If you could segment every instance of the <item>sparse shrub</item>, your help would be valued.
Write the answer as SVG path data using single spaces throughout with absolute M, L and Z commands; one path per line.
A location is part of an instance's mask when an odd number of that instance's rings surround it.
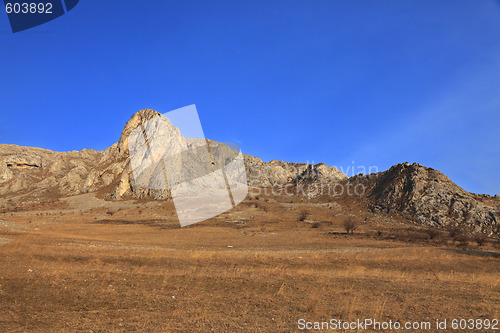
M 468 236 L 464 234 L 460 234 L 456 237 L 456 241 L 460 242 L 459 243 L 459 246 L 465 249 L 466 248 L 469 246 L 469 240 L 470 240 Z
M 435 238 L 439 235 L 439 231 L 433 228 L 430 228 L 426 230 L 426 232 L 429 236 L 430 239 L 434 239 Z
M 351 216 L 344 221 L 343 226 L 347 234 L 353 234 L 354 232 L 357 228 L 357 223 Z
M 310 213 L 307 211 L 301 211 L 298 218 L 298 221 L 304 221 L 309 217 Z
M 481 232 L 482 233 L 478 233 L 474 234 L 474 240 L 477 244 L 480 248 L 481 247 L 485 244 L 487 240 L 487 236 L 486 234 Z
M 460 239 L 463 233 L 461 227 L 455 224 L 451 224 L 449 225 L 448 225 L 446 229 L 447 229 L 449 236 L 455 241 L 459 240 Z
M 378 237 L 382 236 L 382 231 L 378 230 L 376 234 L 378 235 L 376 236 L 380 236 Z
M 311 228 L 319 228 L 320 227 L 320 223 L 318 222 L 314 222 L 311 224 Z
M 492 231 L 492 238 L 496 238 L 498 243 L 499 241 L 500 243 L 500 224 L 499 224 L 495 226 Z
M 113 216 L 111 215 L 115 214 L 111 211 L 107 211 L 107 215 Z

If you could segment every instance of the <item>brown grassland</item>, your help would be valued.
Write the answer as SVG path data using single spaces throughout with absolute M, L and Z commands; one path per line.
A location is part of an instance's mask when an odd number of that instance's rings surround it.
M 177 223 L 173 203 L 135 200 L 111 202 L 87 194 L 43 204 L 0 209 L 0 332 L 104 332 L 152 331 L 209 332 L 283 332 L 298 331 L 298 320 L 325 321 L 335 318 L 345 320 L 371 318 L 381 321 L 429 321 L 434 324 L 436 319 L 498 319 L 500 311 L 500 252 L 496 243 L 490 239 L 480 246 L 473 241 L 458 243 L 444 232 L 433 235 L 394 216 L 372 214 L 363 209 L 361 203 L 339 199 L 336 204 L 265 196 L 250 198 L 232 210 L 205 222 L 182 228 Z M 354 233 L 346 234 L 342 224 L 349 217 L 358 222 Z M 458 332 L 450 329 L 439 332 Z

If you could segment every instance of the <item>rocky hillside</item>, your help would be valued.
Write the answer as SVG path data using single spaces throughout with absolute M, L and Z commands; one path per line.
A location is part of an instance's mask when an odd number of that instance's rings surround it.
M 368 208 L 375 212 L 397 213 L 414 222 L 423 225 L 444 227 L 452 225 L 466 228 L 470 231 L 492 233 L 498 232 L 500 221 L 500 199 L 497 194 L 495 197 L 470 193 L 462 189 L 441 172 L 415 163 L 414 164 L 404 163 L 392 167 L 387 171 L 366 176 L 355 176 L 350 179 L 350 183 L 363 183 L 367 189 Z
M 48 195 L 71 195 L 98 189 L 93 178 L 96 173 L 96 167 L 106 158 L 106 153 L 92 150 L 87 150 L 61 153 L 38 148 L 21 147 L 13 145 L 0 145 L 0 195 L 6 195 L 19 197 L 24 196 L 38 198 Z M 111 181 L 105 177 L 104 181 Z
M 145 189 L 135 183 L 131 168 L 129 154 L 129 136 L 137 127 L 154 118 L 162 116 L 157 112 L 149 109 L 138 111 L 126 124 L 118 142 L 104 151 L 87 150 L 68 152 L 55 152 L 38 148 L 21 147 L 13 145 L 0 145 L 0 198 L 8 198 L 15 202 L 38 202 L 58 197 L 98 191 L 104 192 L 109 198 L 118 199 L 125 197 L 133 197 L 140 198 L 149 196 L 158 199 L 169 199 L 169 194 L 167 190 L 157 190 Z M 247 170 L 248 185 L 256 187 L 277 186 L 293 182 L 304 175 L 311 166 L 299 163 L 289 163 L 278 161 L 265 162 L 255 157 L 244 155 L 244 159 Z M 328 182 L 344 180 L 348 177 L 333 167 L 329 167 L 323 164 L 319 164 L 313 167 L 322 180 Z M 221 156 L 227 155 L 228 146 L 207 139 L 214 162 Z M 177 128 L 170 124 L 168 141 L 178 140 L 183 138 Z

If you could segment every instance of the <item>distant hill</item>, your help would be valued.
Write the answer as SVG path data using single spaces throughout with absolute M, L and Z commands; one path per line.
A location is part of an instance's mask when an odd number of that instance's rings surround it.
M 500 218 L 500 199 L 498 195 L 493 196 L 469 193 L 457 185 L 441 172 L 418 164 L 403 163 L 392 167 L 387 171 L 365 176 L 353 176 L 348 181 L 354 184 L 361 183 L 365 185 L 367 189 L 368 208 L 373 212 L 397 213 L 406 218 L 418 224 L 443 227 L 451 225 L 467 229 L 471 231 L 491 233 L 498 233 Z

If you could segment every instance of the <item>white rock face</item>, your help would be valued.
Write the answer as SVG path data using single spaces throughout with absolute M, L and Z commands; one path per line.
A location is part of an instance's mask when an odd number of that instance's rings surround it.
M 209 140 L 185 138 L 176 127 L 158 112 L 146 108 L 134 114 L 124 127 L 119 141 L 104 151 L 87 150 L 68 152 L 55 152 L 38 148 L 23 147 L 12 145 L 0 145 L 0 195 L 13 195 L 19 200 L 27 201 L 49 197 L 57 197 L 104 190 L 110 198 L 135 197 L 139 198 L 149 196 L 159 200 L 172 198 L 169 188 L 165 183 L 145 184 L 152 179 L 146 173 L 160 172 L 161 170 L 148 170 L 142 178 L 135 179 L 132 171 L 135 165 L 149 165 L 140 159 L 149 158 L 145 150 L 140 154 L 133 154 L 137 160 L 130 159 L 129 148 L 140 149 L 140 144 L 130 144 L 129 140 L 145 131 L 151 135 L 161 132 L 163 136 L 152 144 L 152 151 L 159 155 L 169 151 L 184 152 L 170 157 L 167 161 L 169 170 L 183 170 L 182 174 L 173 172 L 169 176 L 171 183 L 179 183 L 187 178 L 196 179 L 212 170 L 192 167 L 194 161 L 206 161 L 200 164 L 209 166 L 213 160 L 215 170 L 226 166 L 226 176 L 237 200 L 242 200 L 243 192 L 237 185 L 243 181 L 234 175 L 240 174 L 237 163 L 227 163 L 227 157 L 237 158 L 239 152 L 222 143 Z M 323 181 L 334 182 L 345 180 L 347 176 L 335 168 L 320 164 L 313 166 L 297 163 L 289 163 L 278 161 L 264 162 L 258 158 L 247 155 L 240 155 L 246 167 L 246 176 L 248 185 L 256 187 L 278 186 L 296 182 L 303 179 L 314 179 Z M 205 178 L 198 181 L 212 186 L 220 180 Z M 185 151 L 185 147 L 198 148 Z

